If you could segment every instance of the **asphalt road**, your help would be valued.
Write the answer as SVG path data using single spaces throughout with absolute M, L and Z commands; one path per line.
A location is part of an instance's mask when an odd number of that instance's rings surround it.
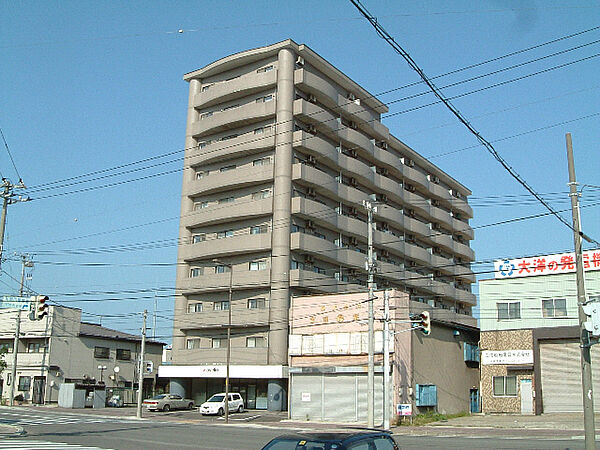
M 180 423 L 156 415 L 144 420 L 122 417 L 111 417 L 92 414 L 82 414 L 44 409 L 34 410 L 18 408 L 0 408 L 0 422 L 20 426 L 26 431 L 24 435 L 0 440 L 0 450 L 16 445 L 20 448 L 45 448 L 143 449 L 217 449 L 250 450 L 259 449 L 273 437 L 291 431 L 298 431 L 298 427 L 287 428 L 284 423 L 256 424 L 239 422 L 226 424 L 216 418 L 211 422 Z M 522 449 L 567 449 L 584 448 L 584 442 L 581 438 L 552 437 L 551 432 L 546 436 L 486 436 L 476 433 L 469 435 L 453 435 L 452 430 L 439 430 L 437 436 L 394 435 L 400 448 L 417 449 L 461 448 L 479 449 L 483 448 Z

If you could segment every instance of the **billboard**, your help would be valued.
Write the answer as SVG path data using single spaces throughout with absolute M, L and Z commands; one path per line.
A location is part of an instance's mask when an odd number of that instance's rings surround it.
M 12 296 L 2 296 L 0 299 L 0 309 L 20 309 L 25 311 L 29 311 L 31 302 L 30 297 Z
M 557 254 L 530 257 L 515 259 L 510 259 L 498 260 L 494 262 L 495 275 L 495 279 L 500 279 L 526 277 L 555 274 L 573 273 L 576 271 L 575 262 L 575 253 L 561 253 Z M 600 270 L 600 249 L 596 249 L 582 252 L 584 271 Z

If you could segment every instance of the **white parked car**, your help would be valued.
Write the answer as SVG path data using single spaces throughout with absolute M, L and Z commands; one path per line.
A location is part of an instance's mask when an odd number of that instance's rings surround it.
M 212 396 L 200 406 L 200 411 L 203 415 L 212 414 L 223 415 L 225 412 L 225 393 L 219 393 Z M 229 412 L 244 412 L 244 403 L 240 393 L 229 393 Z
M 175 394 L 161 394 L 153 397 L 153 398 L 144 400 L 143 405 L 149 410 L 159 410 L 167 412 L 171 410 L 178 409 L 193 409 L 194 405 L 193 400 L 183 398 L 179 395 Z

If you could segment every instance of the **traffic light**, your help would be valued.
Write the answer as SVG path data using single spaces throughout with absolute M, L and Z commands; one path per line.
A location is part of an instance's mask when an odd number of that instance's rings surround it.
M 422 331 L 424 335 L 429 335 L 431 332 L 431 321 L 430 314 L 428 311 L 424 311 L 420 314 L 421 324 L 421 331 Z
M 48 315 L 49 311 L 49 306 L 46 302 L 49 300 L 48 296 L 39 295 L 37 296 L 32 296 L 31 298 L 33 306 L 29 316 L 30 320 L 41 320 Z

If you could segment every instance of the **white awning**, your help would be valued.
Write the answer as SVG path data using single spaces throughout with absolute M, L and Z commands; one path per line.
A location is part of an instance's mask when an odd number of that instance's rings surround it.
M 162 378 L 226 378 L 226 365 L 160 365 L 158 371 L 158 376 Z M 270 379 L 288 378 L 288 367 L 281 365 L 230 365 L 230 378 Z

